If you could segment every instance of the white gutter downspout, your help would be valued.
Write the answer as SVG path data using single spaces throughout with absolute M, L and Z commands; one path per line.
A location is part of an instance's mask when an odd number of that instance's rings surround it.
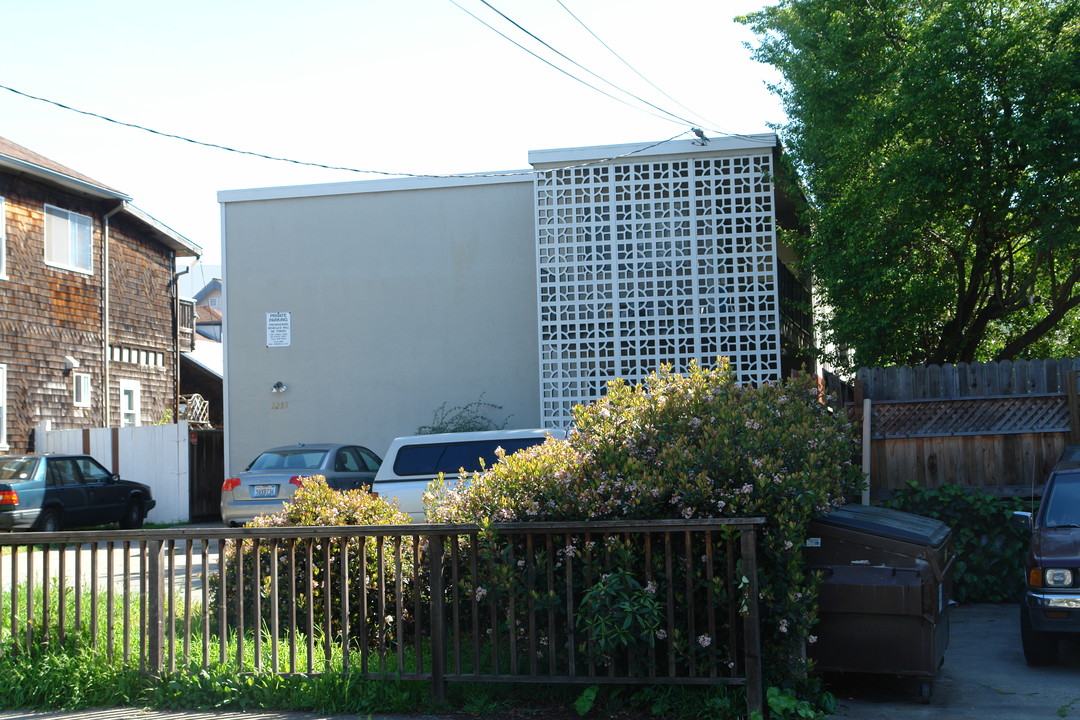
M 110 281 L 109 264 L 110 226 L 109 219 L 126 207 L 126 201 L 122 201 L 119 205 L 102 217 L 103 227 L 103 290 L 102 346 L 104 375 L 104 386 L 102 392 L 102 415 L 105 427 L 110 427 L 109 401 L 110 397 L 110 326 L 109 318 L 110 308 Z

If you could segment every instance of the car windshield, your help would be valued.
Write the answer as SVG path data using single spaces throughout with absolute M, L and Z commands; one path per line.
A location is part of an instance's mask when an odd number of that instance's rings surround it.
M 1055 476 L 1050 492 L 1044 500 L 1046 507 L 1043 526 L 1050 528 L 1055 527 L 1080 527 L 1080 471 L 1069 473 L 1060 473 Z
M 319 468 L 327 452 L 326 450 L 306 449 L 290 449 L 264 452 L 247 469 L 251 471 L 287 470 L 310 470 Z
M 0 463 L 0 481 L 7 480 L 26 480 L 33 476 L 37 461 L 37 458 L 4 458 Z

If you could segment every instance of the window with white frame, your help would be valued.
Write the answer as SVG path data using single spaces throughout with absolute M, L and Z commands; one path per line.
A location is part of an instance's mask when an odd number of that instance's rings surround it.
M 4 279 L 7 277 L 6 256 L 6 199 L 0 196 L 0 279 Z
M 7 428 L 6 424 L 7 412 L 7 366 L 0 363 L 0 451 L 5 451 L 9 449 L 7 442 Z
M 139 425 L 140 409 L 140 385 L 137 381 L 127 380 L 121 380 L 119 385 L 120 391 L 120 425 L 123 427 L 133 427 Z
M 47 264 L 86 273 L 92 273 L 92 221 L 90 217 L 49 205 L 45 205 L 45 260 Z
M 73 373 L 73 403 L 74 407 L 87 408 L 91 406 L 91 379 L 89 374 L 83 373 Z

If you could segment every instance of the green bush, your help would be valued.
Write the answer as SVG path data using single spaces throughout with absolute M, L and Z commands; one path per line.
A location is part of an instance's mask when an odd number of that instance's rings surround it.
M 1015 510 L 1032 510 L 1030 500 L 1016 498 L 1001 498 L 980 489 L 949 484 L 936 488 L 928 488 L 909 482 L 906 487 L 897 490 L 885 506 L 941 520 L 952 528 L 957 555 L 953 573 L 953 598 L 958 602 L 1017 602 L 1023 593 L 1024 585 L 1023 573 L 1030 534 L 1010 523 L 1009 519 Z
M 817 578 L 804 572 L 803 552 L 809 520 L 857 490 L 862 475 L 851 462 L 855 446 L 851 424 L 824 404 L 815 380 L 807 377 L 754 387 L 737 384 L 725 361 L 710 369 L 693 365 L 684 376 L 664 368 L 636 386 L 617 380 L 609 384 L 607 395 L 593 404 L 574 408 L 574 432 L 564 441 L 553 440 L 507 457 L 484 472 L 461 480 L 456 487 L 437 482 L 425 497 L 430 514 L 436 521 L 495 522 L 554 520 L 653 519 L 762 516 L 766 519 L 758 544 L 762 644 L 767 684 L 788 686 L 807 673 L 803 650 L 816 619 Z M 637 589 L 627 586 L 621 594 L 630 599 L 624 621 L 648 624 Z
M 305 618 L 311 613 L 315 627 L 326 628 L 336 636 L 340 633 L 341 623 L 340 603 L 342 595 L 340 565 L 342 539 L 314 540 L 310 565 L 305 552 L 290 553 L 286 544 L 260 543 L 258 554 L 252 552 L 252 540 L 244 540 L 243 578 L 247 592 L 245 596 L 245 617 L 251 617 L 254 605 L 250 590 L 255 576 L 254 563 L 257 557 L 261 565 L 262 621 L 268 620 L 270 613 L 271 582 L 269 556 L 273 551 L 278 553 L 279 577 L 288 577 L 290 562 L 295 564 L 296 588 L 306 588 L 310 575 L 314 587 L 312 606 L 308 608 L 306 595 L 299 591 L 294 598 L 283 586 L 279 591 L 279 612 L 281 617 L 288 617 L 290 603 L 294 603 L 298 617 Z M 337 491 L 329 487 L 324 476 L 304 477 L 302 485 L 280 512 L 259 517 L 245 526 L 263 528 L 407 524 L 412 518 L 384 499 L 362 490 Z M 373 594 L 378 591 L 380 571 L 387 587 L 394 587 L 397 577 L 393 539 L 384 542 L 380 561 L 379 539 L 368 537 L 361 548 L 359 538 L 347 539 L 349 590 L 354 599 L 350 613 L 350 638 L 372 641 L 381 635 L 385 640 L 393 630 L 393 624 L 383 619 L 372 619 L 369 612 L 365 626 L 363 608 L 355 599 L 360 592 L 355 579 L 360 577 L 362 562 L 368 591 Z M 401 567 L 407 577 L 413 567 L 415 551 L 409 542 L 401 542 Z M 326 617 L 323 579 L 327 579 L 331 600 L 330 617 Z M 235 597 L 236 576 L 234 572 L 227 577 L 227 596 Z M 408 607 L 408 602 L 402 602 L 403 608 L 388 607 L 391 618 Z M 329 544 L 330 565 L 326 565 L 324 542 Z M 216 591 L 219 582 L 215 578 L 210 587 Z

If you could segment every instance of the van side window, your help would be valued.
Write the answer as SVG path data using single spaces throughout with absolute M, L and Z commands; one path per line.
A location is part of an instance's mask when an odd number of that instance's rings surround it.
M 425 444 L 423 445 L 410 445 L 399 448 L 394 464 L 395 474 L 400 476 L 417 475 L 432 475 L 437 474 L 436 468 L 443 453 L 445 446 L 436 444 Z
M 491 467 L 497 460 L 495 449 L 502 447 L 508 455 L 524 448 L 544 443 L 545 437 L 534 437 L 533 438 L 507 439 L 438 444 L 409 445 L 399 448 L 394 464 L 395 474 L 401 476 L 434 476 L 439 474 L 456 475 L 463 469 L 468 473 L 481 470 L 481 457 L 485 468 Z

